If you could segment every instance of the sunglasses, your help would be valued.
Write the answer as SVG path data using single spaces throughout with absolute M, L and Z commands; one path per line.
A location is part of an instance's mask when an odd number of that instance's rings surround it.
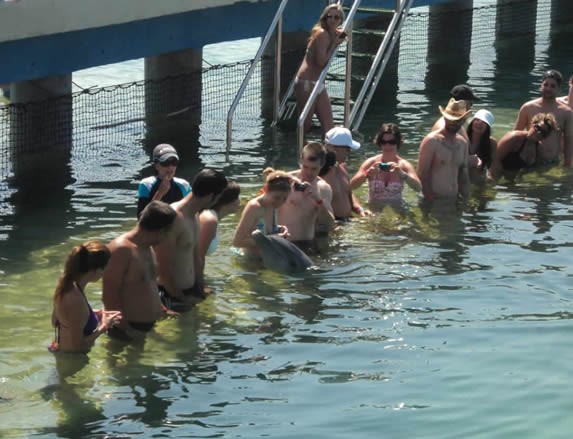
M 390 140 L 380 140 L 379 144 L 382 145 L 390 144 L 391 145 L 396 145 L 397 143 L 398 142 L 394 139 Z
M 325 16 L 327 20 L 328 19 L 332 19 L 333 18 L 337 20 L 341 20 L 342 18 L 342 16 L 337 14 L 333 15 L 329 14 Z
M 163 167 L 176 166 L 178 165 L 178 160 L 176 159 L 169 159 L 163 162 L 159 162 L 159 165 Z
M 543 138 L 547 137 L 549 135 L 550 131 L 550 130 L 545 129 L 545 130 L 538 124 L 537 123 L 533 125 L 533 127 L 536 133 L 537 133 Z

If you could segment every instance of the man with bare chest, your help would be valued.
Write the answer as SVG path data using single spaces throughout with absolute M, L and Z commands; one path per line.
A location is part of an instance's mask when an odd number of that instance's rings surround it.
M 327 151 L 326 164 L 321 170 L 320 175 L 331 187 L 332 191 L 332 207 L 335 218 L 339 221 L 347 221 L 352 215 L 353 210 L 365 217 L 366 212 L 360 205 L 358 201 L 353 196 L 350 186 L 350 180 L 346 166 L 346 161 L 351 150 L 359 150 L 360 144 L 352 139 L 352 134 L 347 128 L 341 127 L 334 127 L 326 133 L 325 142 Z
M 324 164 L 326 151 L 320 143 L 312 142 L 304 146 L 300 161 L 300 169 L 289 173 L 304 183 L 291 191 L 286 201 L 279 209 L 278 222 L 286 226 L 289 232 L 289 239 L 299 245 L 303 250 L 312 252 L 316 249 L 313 243 L 316 233 L 317 224 L 322 224 L 328 231 L 334 224 L 334 218 L 331 205 L 332 199 L 332 191 L 329 184 L 317 175 Z
M 156 265 L 152 246 L 158 244 L 167 236 L 176 216 L 175 212 L 168 204 L 158 201 L 152 201 L 142 212 L 136 227 L 113 240 L 107 245 L 112 255 L 103 273 L 103 293 L 102 298 L 105 309 L 121 311 L 123 318 L 119 325 L 108 329 L 108 335 L 126 341 L 143 338 L 146 332 L 150 331 L 162 314 L 161 304 L 159 298 L 156 280 Z
M 543 76 L 540 88 L 541 97 L 534 99 L 523 104 L 519 112 L 515 126 L 515 130 L 529 130 L 532 118 L 539 113 L 552 113 L 556 119 L 559 129 L 552 132 L 548 138 L 544 139 L 543 147 L 539 152 L 536 161 L 536 165 L 550 165 L 559 163 L 560 159 L 561 151 L 563 152 L 563 165 L 570 166 L 573 153 L 573 112 L 570 106 L 557 97 L 562 83 L 562 77 L 561 73 L 555 70 L 549 70 Z
M 433 131 L 424 138 L 420 146 L 418 161 L 418 174 L 421 180 L 423 193 L 426 200 L 443 199 L 450 199 L 454 200 L 459 196 L 466 200 L 469 193 L 469 178 L 467 165 L 468 143 L 458 131 L 470 113 L 466 108 L 465 101 L 452 98 L 445 109 L 439 105 L 440 111 L 445 121 L 444 127 L 437 131 Z
M 171 232 L 167 238 L 154 247 L 157 257 L 159 272 L 158 280 L 161 300 L 166 307 L 174 311 L 181 312 L 189 310 L 195 302 L 205 297 L 204 286 L 202 276 L 202 269 L 198 252 L 199 224 L 198 214 L 216 203 L 220 195 L 227 185 L 227 179 L 221 172 L 209 169 L 204 169 L 197 174 L 191 183 L 193 190 L 181 200 L 171 204 L 176 213 L 176 217 Z

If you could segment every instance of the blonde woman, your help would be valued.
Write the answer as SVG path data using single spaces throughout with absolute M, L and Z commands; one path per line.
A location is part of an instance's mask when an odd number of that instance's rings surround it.
M 301 113 L 320 75 L 336 48 L 345 40 L 346 36 L 339 27 L 343 23 L 344 15 L 341 4 L 333 4 L 326 7 L 322 13 L 319 20 L 311 31 L 303 61 L 297 73 L 295 85 L 295 92 L 298 114 Z M 333 127 L 332 109 L 329 96 L 323 83 L 321 89 L 305 122 L 304 127 L 305 132 L 311 128 L 312 116 L 316 114 L 321 124 L 323 134 Z

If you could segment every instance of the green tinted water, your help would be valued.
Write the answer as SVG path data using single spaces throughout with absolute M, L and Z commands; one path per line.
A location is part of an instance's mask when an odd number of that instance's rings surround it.
M 410 207 L 401 213 L 388 208 L 372 219 L 356 220 L 333 236 L 330 251 L 316 261 L 318 269 L 301 277 L 283 276 L 242 263 L 229 249 L 237 215 L 222 220 L 220 249 L 208 259 L 207 280 L 217 293 L 181 319 L 161 321 L 142 347 L 120 347 L 102 336 L 87 359 L 70 356 L 55 357 L 45 349 L 52 336 L 50 327 L 51 295 L 65 255 L 71 246 L 88 238 L 111 239 L 134 225 L 136 185 L 142 175 L 148 175 L 147 156 L 138 148 L 122 149 L 118 160 L 113 145 L 89 164 L 73 159 L 71 165 L 77 181 L 61 191 L 30 201 L 11 202 L 4 193 L 0 222 L 0 436 L 5 437 L 344 437 L 568 437 L 573 430 L 572 403 L 568 389 L 573 354 L 569 348 L 573 311 L 571 283 L 572 172 L 558 168 L 483 190 L 475 189 L 466 208 L 422 212 L 412 191 L 405 193 Z M 204 165 L 219 167 L 243 185 L 243 203 L 258 191 L 260 171 L 267 165 L 288 169 L 296 167 L 295 134 L 271 131 L 262 127 L 241 133 L 227 162 L 219 133 L 203 132 L 196 162 L 181 165 L 177 174 L 189 178 Z M 548 66 L 549 43 L 538 40 L 534 70 L 502 75 L 489 60 L 473 60 L 469 80 L 485 99 L 475 108 L 489 108 L 496 116 L 494 135 L 498 138 L 511 127 L 520 103 L 536 94 L 539 76 Z M 403 81 L 393 106 L 376 101 L 358 135 L 368 140 L 382 121 L 398 121 L 406 134 L 405 156 L 415 162 L 418 144 L 437 116 L 437 105 L 445 102 L 429 97 L 422 82 Z M 571 50 L 564 45 L 551 61 L 568 76 L 573 70 Z M 350 159 L 352 171 L 376 149 L 364 139 L 363 148 Z M 91 303 L 99 306 L 101 284 L 87 289 Z M 365 200 L 366 187 L 357 192 Z

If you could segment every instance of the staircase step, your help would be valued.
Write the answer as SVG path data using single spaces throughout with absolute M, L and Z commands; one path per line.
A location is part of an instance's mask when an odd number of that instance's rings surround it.
M 336 106 L 344 106 L 344 98 L 342 97 L 330 97 L 331 103 L 331 105 Z M 354 102 L 351 98 L 350 102 L 350 106 L 354 105 Z
M 333 74 L 329 73 L 326 77 L 327 82 L 328 81 L 337 82 L 345 82 L 346 78 L 346 74 Z M 351 76 L 351 80 L 358 81 L 364 81 L 366 77 L 366 76 L 362 75 L 358 75 L 352 74 Z
M 394 14 L 395 10 L 391 8 L 386 8 L 366 7 L 358 7 L 356 11 L 358 13 L 379 14 Z M 347 6 L 343 6 L 343 10 L 347 12 L 351 9 Z
M 383 37 L 387 34 L 385 30 L 380 30 L 363 28 L 359 28 L 357 29 L 353 29 L 352 32 L 353 35 L 369 35 Z
M 376 54 L 360 52 L 352 52 L 352 57 L 354 58 L 367 59 L 371 59 L 375 58 Z M 339 50 L 336 54 L 337 59 L 338 58 L 344 58 L 346 57 L 346 53 L 345 51 L 341 51 Z

